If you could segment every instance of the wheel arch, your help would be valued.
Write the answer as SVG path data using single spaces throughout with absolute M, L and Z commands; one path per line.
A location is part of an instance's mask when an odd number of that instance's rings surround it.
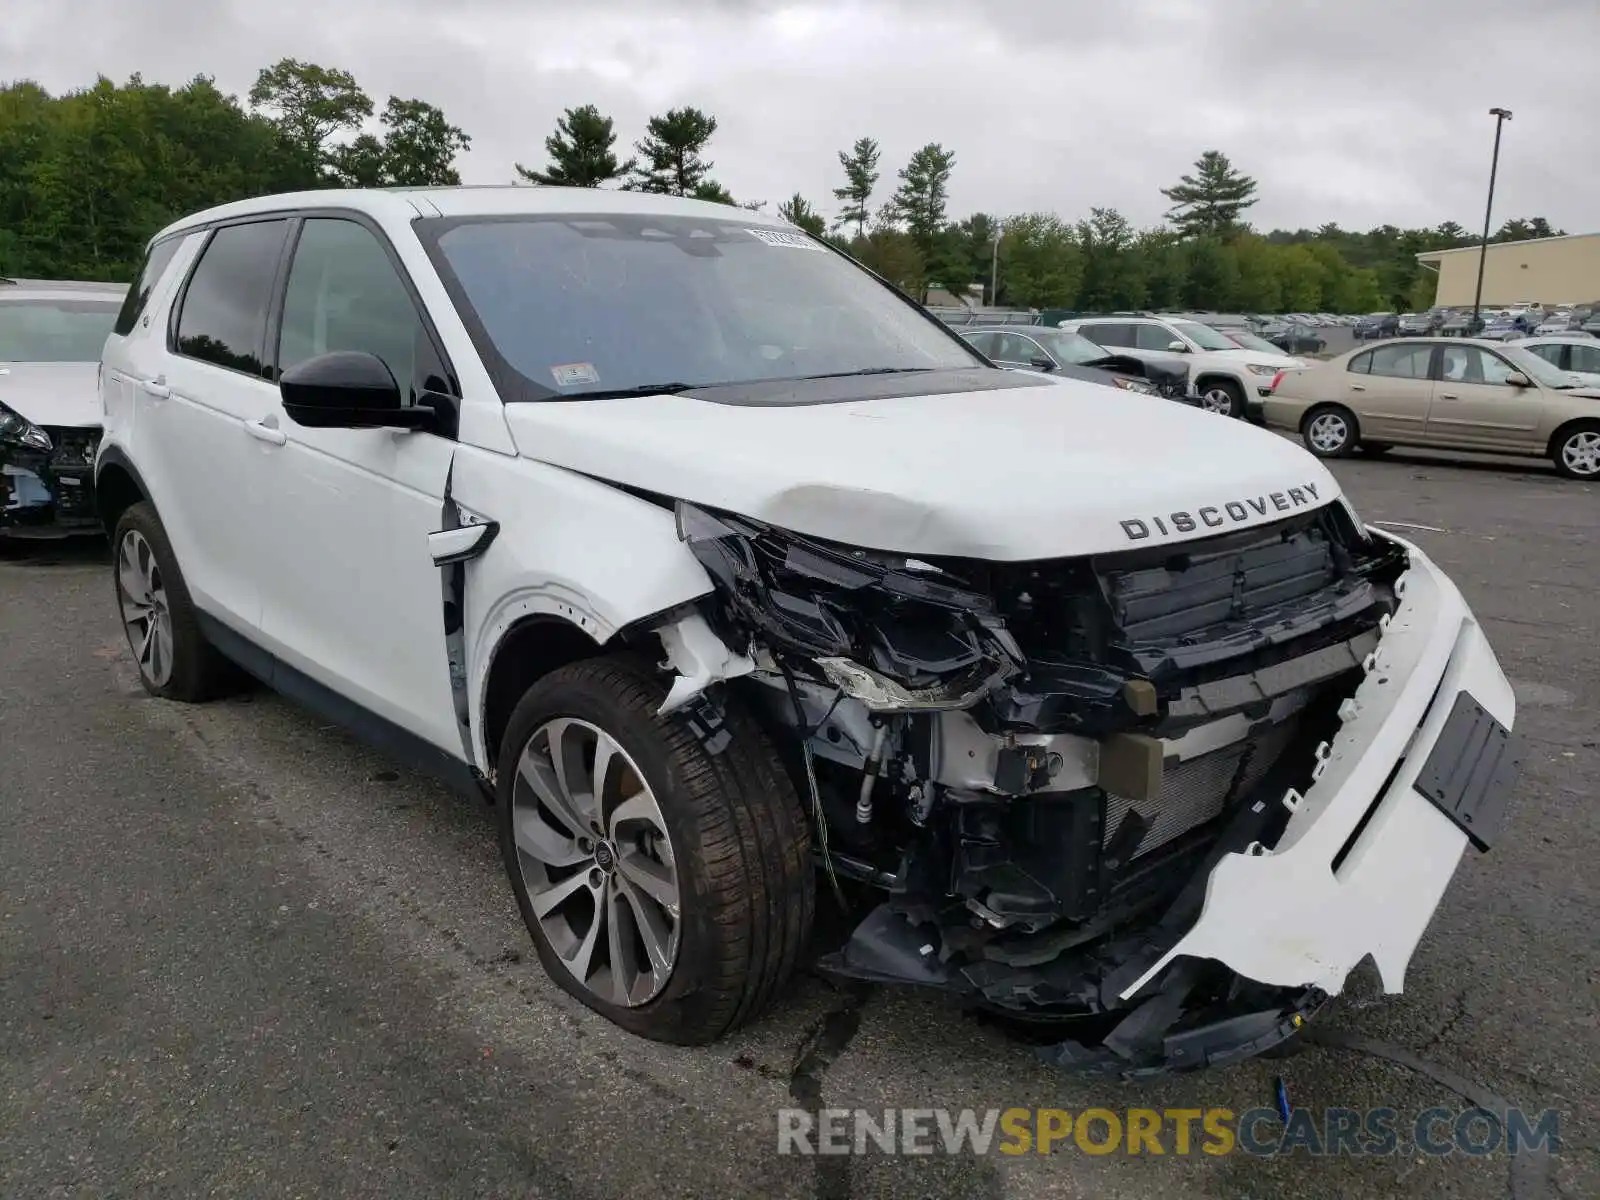
M 501 742 L 512 714 L 523 694 L 538 680 L 561 667 L 615 649 L 616 638 L 603 641 L 573 619 L 554 613 L 536 613 L 516 619 L 495 642 L 484 676 L 479 698 L 480 730 L 485 765 L 491 769 L 498 761 Z
M 108 538 L 114 534 L 116 525 L 125 511 L 134 504 L 149 500 L 149 491 L 136 467 L 118 447 L 108 447 L 102 454 L 95 475 L 95 505 Z
M 1553 457 L 1557 452 L 1561 444 L 1568 436 L 1579 428 L 1587 426 L 1600 431 L 1600 417 L 1583 416 L 1570 419 L 1562 423 L 1552 434 L 1547 444 L 1545 452 L 1545 457 Z

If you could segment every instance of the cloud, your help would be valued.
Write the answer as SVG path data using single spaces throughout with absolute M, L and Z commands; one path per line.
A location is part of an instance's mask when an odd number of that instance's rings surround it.
M 1502 0 L 1347 0 L 1312 5 L 1251 0 L 872 0 L 592 0 L 575 10 L 508 0 L 280 0 L 270 5 L 212 0 L 11 0 L 0 36 L 0 79 L 31 77 L 55 91 L 90 84 L 97 74 L 180 83 L 200 72 L 242 96 L 260 67 L 286 55 L 350 69 L 380 104 L 391 93 L 431 100 L 474 138 L 460 166 L 468 182 L 508 181 L 515 161 L 541 166 L 543 141 L 563 108 L 593 102 L 633 141 L 651 112 L 693 103 L 720 121 L 710 152 L 717 178 L 739 198 L 779 201 L 797 190 L 830 212 L 839 150 L 864 135 L 884 146 L 882 198 L 915 147 L 937 140 L 956 153 L 951 212 L 1051 210 L 1074 219 L 1092 206 L 1118 207 L 1138 225 L 1157 224 L 1167 204 L 1160 195 L 1206 149 L 1220 149 L 1259 181 L 1257 226 L 1480 224 L 1493 131 L 1488 107 L 1509 106 L 1495 206 L 1497 217 L 1542 215 L 1572 231 L 1600 229 L 1600 158 L 1589 151 L 1600 86 L 1589 60 L 1600 39 L 1600 6 L 1593 0 L 1547 0 L 1507 8 Z

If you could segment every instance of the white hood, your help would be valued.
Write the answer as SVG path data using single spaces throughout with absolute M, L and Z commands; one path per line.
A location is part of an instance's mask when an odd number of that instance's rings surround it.
M 1337 483 L 1320 462 L 1286 439 L 1246 424 L 1168 401 L 1065 379 L 1045 386 L 793 406 L 743 406 L 677 396 L 509 404 L 504 412 L 523 456 L 655 493 L 737 513 L 815 537 L 873 549 L 1007 561 L 1073 556 L 1165 544 L 1265 523 L 1332 502 L 1340 495 Z
M 1267 366 L 1286 369 L 1305 365 L 1304 360 L 1285 354 L 1276 354 L 1242 347 L 1235 350 L 1225 350 L 1212 352 L 1250 365 Z
M 98 364 L 94 362 L 31 363 L 27 362 L 0 362 L 0 403 L 37 426 L 98 427 L 103 423 L 103 411 L 98 392 Z

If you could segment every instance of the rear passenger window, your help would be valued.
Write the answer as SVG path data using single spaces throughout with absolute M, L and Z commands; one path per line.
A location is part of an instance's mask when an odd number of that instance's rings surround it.
M 1096 322 L 1081 325 L 1077 328 L 1079 332 L 1101 346 L 1132 348 L 1135 344 L 1134 328 L 1128 324 L 1108 322 Z
M 1351 359 L 1347 368 L 1348 372 L 1365 374 L 1369 373 L 1374 352 L 1370 350 Z
M 1135 326 L 1136 348 L 1149 351 L 1167 351 L 1172 343 L 1182 341 L 1176 334 L 1158 325 L 1147 324 Z
M 177 349 L 180 354 L 257 376 L 261 373 L 267 310 L 288 224 L 284 219 L 221 227 L 214 233 L 189 281 L 178 320 Z
M 116 317 L 112 332 L 124 336 L 130 332 L 147 305 L 152 291 L 183 240 L 181 235 L 176 235 L 153 245 L 146 254 L 135 282 L 127 293 Z
M 1422 380 L 1428 378 L 1430 360 L 1432 355 L 1432 345 L 1411 345 L 1403 344 L 1377 348 L 1371 352 L 1370 374 L 1381 376 Z
M 373 233 L 357 222 L 334 218 L 310 218 L 303 223 L 286 289 L 278 351 L 279 373 L 310 358 L 332 351 L 365 351 L 385 362 L 404 396 L 412 393 L 419 376 L 434 375 L 430 343 L 410 296 L 386 250 Z M 433 390 L 444 390 L 446 385 L 435 380 Z M 417 371 L 419 360 L 426 369 Z
M 1527 348 L 1534 354 L 1546 360 L 1559 369 L 1560 365 L 1562 344 L 1546 344 Z

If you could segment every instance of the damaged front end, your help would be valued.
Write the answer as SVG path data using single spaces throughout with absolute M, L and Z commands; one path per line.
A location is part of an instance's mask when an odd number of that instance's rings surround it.
M 740 689 L 764 718 L 810 807 L 818 863 L 842 898 L 841 878 L 872 888 L 877 901 L 824 967 L 859 979 L 927 985 L 1026 1022 L 1061 1022 L 1076 1035 L 1045 1052 L 1051 1062 L 1124 1075 L 1213 1065 L 1259 1052 L 1292 1035 L 1362 957 L 1375 956 L 1392 990 L 1468 838 L 1456 804 L 1466 792 L 1487 830 L 1514 775 L 1515 753 L 1504 737 L 1478 751 L 1471 777 L 1428 792 L 1396 774 L 1419 775 L 1444 740 L 1506 732 L 1510 691 L 1454 589 L 1411 546 L 1364 530 L 1341 502 L 1271 524 L 1174 545 L 1067 559 L 1010 563 L 908 557 L 824 543 L 741 517 L 678 504 L 679 533 L 717 584 L 695 613 L 659 630 L 679 677 L 664 709 L 703 704 L 713 683 Z M 1428 836 L 1426 880 L 1393 930 L 1337 930 L 1385 887 L 1354 876 L 1396 852 L 1389 830 L 1398 821 Z M 1486 723 L 1445 733 L 1443 714 L 1470 685 Z M 1351 730 L 1399 723 L 1405 734 L 1389 748 L 1356 743 Z M 1283 854 L 1288 876 L 1232 871 Z M 1440 821 L 1437 829 L 1405 806 L 1408 795 Z M 1292 923 L 1274 950 L 1273 911 Z M 1331 911 L 1301 918 L 1308 895 Z M 1411 579 L 1429 610 L 1404 600 Z M 1253 916 L 1217 908 L 1222 901 L 1254 907 Z
M 93 466 L 101 429 L 36 425 L 0 404 L 0 536 L 27 537 L 59 537 L 79 533 L 99 533 L 100 523 L 93 496 Z

